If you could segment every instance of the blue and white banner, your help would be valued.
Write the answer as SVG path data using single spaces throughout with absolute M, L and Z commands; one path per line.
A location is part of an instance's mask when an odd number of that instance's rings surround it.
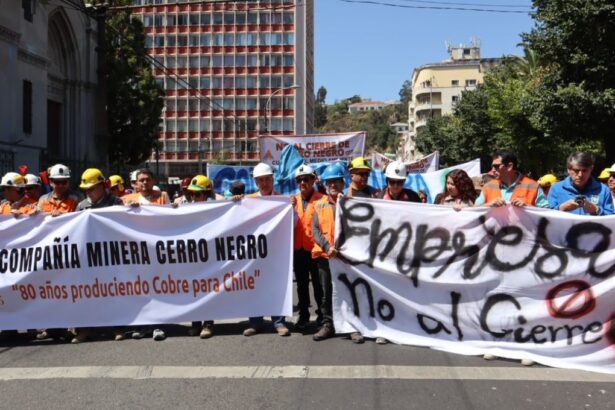
M 213 181 L 214 187 L 214 191 L 219 194 L 229 197 L 231 196 L 230 191 L 231 184 L 235 181 L 242 181 L 245 185 L 245 193 L 247 194 L 255 192 L 258 190 L 252 177 L 253 166 L 242 166 L 220 165 L 213 165 L 207 164 L 207 176 Z

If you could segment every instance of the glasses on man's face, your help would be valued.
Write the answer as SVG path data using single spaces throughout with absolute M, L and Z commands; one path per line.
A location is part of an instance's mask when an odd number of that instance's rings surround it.
M 54 180 L 50 181 L 52 182 L 56 185 L 66 185 L 68 184 L 68 180 Z
M 298 184 L 304 183 L 308 184 L 311 180 L 311 177 L 299 177 L 295 179 Z
M 388 184 L 394 186 L 403 186 L 404 182 L 405 182 L 404 180 L 400 180 L 388 179 Z
M 500 169 L 500 167 L 504 164 L 500 163 L 492 163 L 491 167 L 493 168 L 491 169 L 496 169 L 496 170 Z

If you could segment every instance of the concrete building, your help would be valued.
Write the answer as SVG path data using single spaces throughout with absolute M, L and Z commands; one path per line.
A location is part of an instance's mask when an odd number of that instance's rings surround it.
M 97 72 L 97 25 L 95 21 L 58 0 L 0 0 L 0 98 L 0 173 L 15 171 L 19 165 L 27 165 L 31 172 L 38 172 L 57 162 L 66 163 L 76 174 L 88 166 L 97 166 L 105 168 L 107 162 L 104 111 L 99 94 Z
M 155 75 L 166 93 L 160 136 L 162 149 L 158 158 L 161 174 L 170 177 L 192 175 L 202 170 L 205 162 L 212 161 L 237 162 L 242 161 L 255 162 L 259 160 L 259 134 L 285 135 L 313 133 L 314 92 L 313 77 L 313 0 L 306 0 L 300 3 L 290 0 L 256 0 L 249 2 L 235 2 L 159 0 L 133 0 L 133 14 L 142 19 L 146 32 L 146 44 L 149 54 L 169 69 L 156 68 Z M 174 76 L 179 76 L 184 83 L 178 85 Z M 189 84 L 188 90 L 183 84 Z
M 478 84 L 482 83 L 485 72 L 494 67 L 501 60 L 496 58 L 481 58 L 479 40 L 474 40 L 470 45 L 448 46 L 449 59 L 439 63 L 426 64 L 415 69 L 412 76 L 413 92 L 413 98 L 408 108 L 409 116 L 409 132 L 407 138 L 401 141 L 401 148 L 404 160 L 413 160 L 419 158 L 421 154 L 416 151 L 416 138 L 421 129 L 427 124 L 428 119 L 444 115 L 451 114 L 455 105 L 461 99 L 462 91 L 475 89 Z
M 384 109 L 388 104 L 384 102 L 377 101 L 373 101 L 366 99 L 360 102 L 349 104 L 348 109 L 349 113 L 363 112 L 370 111 L 380 111 Z

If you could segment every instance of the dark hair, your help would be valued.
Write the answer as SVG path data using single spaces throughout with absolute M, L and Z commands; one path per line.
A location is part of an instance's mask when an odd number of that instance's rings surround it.
M 149 175 L 152 179 L 153 180 L 155 179 L 154 176 L 153 172 L 150 169 L 146 168 L 142 168 L 137 171 L 136 175 L 137 179 L 140 174 L 144 174 Z
M 577 152 L 570 155 L 567 160 L 567 168 L 571 168 L 572 164 L 575 163 L 585 168 L 591 168 L 594 166 L 595 162 L 594 156 L 590 153 L 586 152 Z
M 230 191 L 232 195 L 243 195 L 245 191 L 245 185 L 242 181 L 238 180 L 236 180 L 231 184 Z
M 502 164 L 506 165 L 512 163 L 515 170 L 518 168 L 518 160 L 516 156 L 512 153 L 508 151 L 498 151 L 500 152 L 496 152 L 493 156 L 493 160 L 500 156 L 502 160 Z
M 472 180 L 465 171 L 460 169 L 452 170 L 447 176 L 447 180 L 450 177 L 459 192 L 459 196 L 463 202 L 474 202 L 477 197 L 478 196 Z M 448 193 L 445 187 L 444 195 L 440 199 L 440 201 L 444 199 Z

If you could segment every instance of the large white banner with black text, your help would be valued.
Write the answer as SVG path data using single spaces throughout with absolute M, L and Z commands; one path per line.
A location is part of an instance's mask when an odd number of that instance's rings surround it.
M 550 366 L 615 373 L 615 303 L 615 217 L 584 217 L 545 209 L 508 207 L 464 209 L 457 212 L 448 207 L 350 198 L 340 200 L 336 218 L 336 236 L 340 256 L 331 261 L 334 290 L 334 320 L 337 333 L 359 331 L 368 337 L 383 337 L 395 343 L 425 346 L 461 354 L 476 355 L 487 353 L 514 359 L 528 358 Z
M 273 197 L 265 199 L 245 199 L 240 202 L 222 201 L 185 205 L 178 208 L 149 206 L 134 208 L 119 206 L 92 211 L 85 211 L 56 217 L 42 216 L 16 219 L 10 216 L 0 217 L 0 329 L 16 329 L 170 323 L 197 320 L 224 319 L 266 315 L 292 315 L 292 235 L 293 213 L 287 198 Z

